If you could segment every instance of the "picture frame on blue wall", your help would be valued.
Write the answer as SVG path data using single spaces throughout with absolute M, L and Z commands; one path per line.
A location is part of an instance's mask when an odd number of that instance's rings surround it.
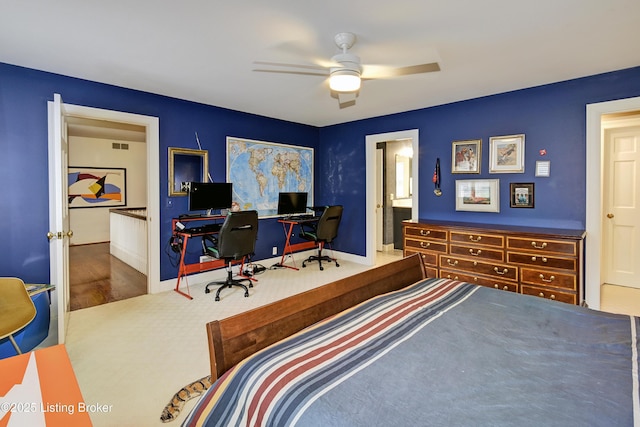
M 525 134 L 490 137 L 489 144 L 489 173 L 524 173 L 525 165 Z
M 187 196 L 188 192 L 182 183 L 195 182 L 207 182 L 208 168 L 208 151 L 173 147 L 169 147 L 168 152 L 168 194 L 170 197 L 177 196 Z
M 498 213 L 500 209 L 499 191 L 500 179 L 478 179 L 476 180 L 455 180 L 456 194 L 456 211 L 491 212 Z
M 452 141 L 452 167 L 451 172 L 454 174 L 468 173 L 469 174 L 480 174 L 482 139 L 477 139 L 475 140 L 470 140 Z
M 534 208 L 535 190 L 535 183 L 510 183 L 510 208 Z

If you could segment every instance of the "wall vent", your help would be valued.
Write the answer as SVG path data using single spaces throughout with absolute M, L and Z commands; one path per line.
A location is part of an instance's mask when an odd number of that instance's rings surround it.
M 112 149 L 119 149 L 121 148 L 121 144 L 119 143 L 113 142 L 112 145 Z
M 118 149 L 125 150 L 129 150 L 129 144 L 127 143 L 121 143 L 113 142 L 112 145 L 112 149 Z

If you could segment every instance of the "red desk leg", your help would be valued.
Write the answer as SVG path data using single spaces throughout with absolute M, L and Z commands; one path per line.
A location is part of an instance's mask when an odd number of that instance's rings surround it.
M 182 235 L 182 239 L 183 238 L 182 242 L 182 246 L 178 273 L 177 282 L 174 291 L 182 295 L 191 300 L 194 298 L 188 293 L 185 293 L 180 290 L 180 283 L 183 276 L 184 276 L 185 280 L 187 275 L 185 263 L 185 259 L 187 244 L 189 236 L 186 234 Z M 189 292 L 188 282 L 187 284 L 187 292 Z
M 279 221 L 283 224 L 283 230 L 286 236 L 286 240 L 285 245 L 281 259 L 281 261 L 277 266 L 284 267 L 296 270 L 300 269 L 296 267 L 295 260 L 292 254 L 296 251 L 298 251 L 315 248 L 316 247 L 315 243 L 311 241 L 294 244 L 291 244 L 291 238 L 294 226 L 298 223 L 294 221 L 284 221 L 283 220 Z M 284 262 L 287 255 L 291 255 L 293 266 L 285 265 Z M 286 224 L 290 225 L 287 230 Z

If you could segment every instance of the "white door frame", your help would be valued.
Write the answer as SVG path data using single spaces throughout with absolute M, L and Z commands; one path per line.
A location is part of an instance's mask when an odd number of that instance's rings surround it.
M 368 265 L 375 265 L 376 241 L 376 167 L 376 147 L 378 142 L 383 142 L 400 139 L 406 139 L 411 138 L 413 151 L 412 168 L 412 180 L 413 184 L 412 203 L 412 219 L 416 220 L 418 217 L 419 169 L 419 133 L 418 129 L 408 130 L 378 134 L 366 135 L 365 140 L 366 182 L 366 231 L 365 235 L 366 243 L 366 248 L 365 263 Z
M 600 309 L 600 304 L 602 277 L 602 226 L 603 204 L 602 190 L 603 144 L 602 115 L 609 114 L 627 112 L 640 110 L 640 97 L 624 99 L 586 105 L 586 199 L 585 226 L 586 230 L 585 271 L 585 299 L 590 308 Z
M 159 209 L 160 203 L 159 142 L 159 118 L 155 117 L 69 104 L 65 104 L 65 115 L 82 118 L 103 120 L 137 125 L 145 127 L 146 133 L 147 167 L 147 240 L 148 253 L 147 258 L 147 293 L 160 292 L 160 214 Z

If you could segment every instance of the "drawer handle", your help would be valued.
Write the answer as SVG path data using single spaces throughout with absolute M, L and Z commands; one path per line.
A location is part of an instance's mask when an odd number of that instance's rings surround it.
M 551 281 L 555 280 L 555 276 L 552 275 L 548 278 L 550 279 L 545 279 L 544 275 L 542 274 L 540 274 L 539 277 L 542 281 L 547 282 L 553 282 Z
M 541 257 L 540 259 L 543 263 L 547 263 L 548 261 L 549 260 L 545 257 Z M 536 256 L 532 256 L 531 260 L 534 262 L 537 261 L 537 257 Z
M 451 274 L 450 276 L 450 274 L 448 275 L 447 276 L 448 279 L 452 279 Z M 455 276 L 453 279 L 454 280 L 458 280 L 458 276 Z
M 420 246 L 423 248 L 428 248 L 430 246 L 430 242 L 420 242 Z
M 508 291 L 509 290 L 508 286 L 504 285 L 506 286 L 503 286 L 502 290 L 504 291 Z M 494 288 L 496 289 L 500 289 L 500 288 L 499 284 L 494 284 Z
M 541 291 L 538 295 L 539 297 L 544 298 L 545 296 L 546 295 L 542 292 Z M 553 294 L 551 294 L 549 298 L 549 299 L 554 300 L 556 299 L 556 296 Z
M 482 250 L 478 250 L 478 251 L 474 253 L 473 249 L 469 249 L 469 253 L 473 256 L 479 256 L 482 252 Z
M 501 271 L 497 268 L 499 267 L 494 267 L 494 271 L 498 274 L 503 275 L 507 273 L 509 269 L 505 268 Z
M 544 242 L 540 245 L 538 245 L 538 243 L 534 241 L 532 241 L 531 244 L 534 248 L 538 249 L 542 249 L 546 248 L 547 244 L 548 243 Z
M 469 235 L 469 240 L 473 242 L 479 242 L 482 238 L 482 236 L 478 236 L 477 238 L 472 235 Z
M 426 236 L 430 235 L 431 231 L 430 230 L 426 230 L 422 229 L 421 228 L 420 233 L 422 236 Z
M 458 264 L 458 260 L 456 260 L 453 262 L 452 263 L 451 259 L 447 259 L 447 264 L 449 264 L 451 266 L 456 266 Z

